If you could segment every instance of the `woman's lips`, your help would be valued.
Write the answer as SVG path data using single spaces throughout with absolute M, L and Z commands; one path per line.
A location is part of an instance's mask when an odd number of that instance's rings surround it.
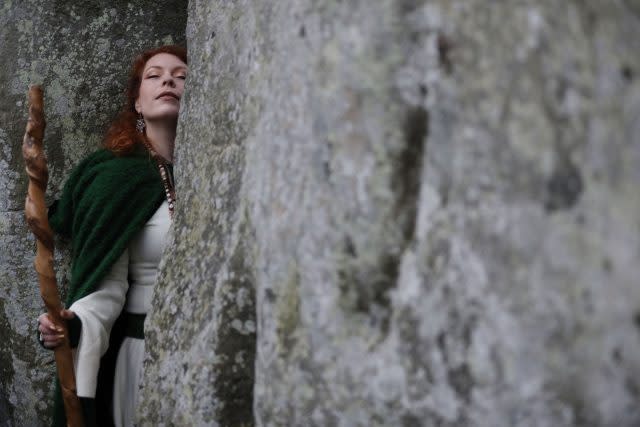
M 170 99 L 179 100 L 178 96 L 172 93 L 162 93 L 155 99 Z

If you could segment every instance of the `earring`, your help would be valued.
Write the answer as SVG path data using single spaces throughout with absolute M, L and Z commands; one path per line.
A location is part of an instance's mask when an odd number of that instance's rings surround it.
M 139 113 L 139 116 L 137 120 L 136 121 L 136 129 L 139 133 L 143 133 L 145 128 L 145 123 L 143 117 L 141 113 Z

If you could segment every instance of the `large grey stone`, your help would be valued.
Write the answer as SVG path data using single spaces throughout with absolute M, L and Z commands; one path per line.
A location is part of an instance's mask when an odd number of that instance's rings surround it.
M 640 341 L 639 232 L 640 88 L 638 84 L 640 29 L 635 1 L 606 2 L 419 0 L 413 1 L 190 1 L 188 39 L 191 69 L 179 127 L 176 158 L 178 206 L 147 331 L 146 385 L 140 410 L 142 425 L 257 425 L 634 426 L 639 424 Z
M 176 159 L 179 204 L 147 328 L 147 367 L 140 416 L 142 425 L 332 425 L 633 426 L 639 424 L 640 295 L 635 278 L 639 257 L 640 88 L 637 82 L 639 32 L 637 2 L 564 2 L 372 1 L 331 2 L 232 2 L 190 2 L 188 32 L 191 70 L 180 123 Z M 56 194 L 69 168 L 98 145 L 104 125 L 120 105 L 118 95 L 131 54 L 140 48 L 179 36 L 183 14 L 167 14 L 162 4 L 143 2 L 5 3 L 0 14 L 0 52 L 11 60 L 0 67 L 0 86 L 5 104 L 0 110 L 0 177 L 4 191 L 0 204 L 2 317 L 0 418 L 5 425 L 38 425 L 46 420 L 51 355 L 34 347 L 32 320 L 40 310 L 31 262 L 30 237 L 21 219 L 25 182 L 18 150 L 24 126 L 24 93 L 29 82 L 43 82 L 47 88 L 48 138 L 52 172 L 51 195 Z
M 21 144 L 26 122 L 26 92 L 30 84 L 44 84 L 47 124 L 45 139 L 50 171 L 49 199 L 58 194 L 69 170 L 85 155 L 98 147 L 108 124 L 124 101 L 122 94 L 131 60 L 136 53 L 143 49 L 170 42 L 184 42 L 184 30 L 186 23 L 186 1 L 54 1 L 21 0 L 2 2 L 0 13 L 0 97 L 3 101 L 0 111 L 0 244 L 0 359 L 0 426 L 35 426 L 48 424 L 54 372 L 52 353 L 41 349 L 36 342 L 35 320 L 43 307 L 39 295 L 37 278 L 32 266 L 35 246 L 23 218 L 27 181 L 21 154 Z M 65 263 L 61 262 L 60 282 L 65 282 Z

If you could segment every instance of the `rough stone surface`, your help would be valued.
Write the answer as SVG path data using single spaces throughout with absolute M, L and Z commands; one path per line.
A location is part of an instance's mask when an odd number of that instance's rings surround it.
M 461 426 L 635 426 L 640 424 L 640 292 L 635 276 L 640 258 L 640 83 L 640 4 L 637 0 L 533 1 L 472 2 L 467 0 L 237 1 L 190 1 L 187 31 L 191 69 L 179 126 L 176 159 L 178 206 L 147 328 L 146 374 L 139 416 L 140 425 Z M 119 106 L 124 73 L 133 53 L 147 46 L 181 39 L 186 6 L 183 2 L 5 2 L 0 8 L 0 55 L 11 60 L 0 65 L 0 189 L 0 327 L 0 426 L 44 425 L 52 371 L 51 356 L 35 345 L 33 320 L 41 309 L 31 262 L 34 245 L 21 217 L 26 180 L 19 154 L 25 116 L 24 96 L 28 83 L 45 83 L 51 160 L 51 196 L 57 193 L 68 170 L 98 144 L 105 125 Z
M 48 123 L 45 137 L 50 169 L 50 198 L 59 193 L 63 181 L 69 171 L 83 156 L 97 148 L 106 127 L 123 102 L 122 94 L 131 59 L 139 50 L 169 42 L 184 42 L 184 29 L 186 25 L 187 1 L 57 1 L 16 0 L 3 2 L 0 9 L 0 97 L 3 101 L 0 113 L 0 247 L 0 426 L 36 426 L 48 424 L 54 370 L 52 354 L 41 349 L 35 340 L 35 319 L 42 309 L 35 272 L 32 267 L 35 245 L 23 219 L 27 180 L 21 154 L 21 146 L 26 120 L 26 93 L 29 84 L 42 83 L 45 89 L 45 106 Z M 65 277 L 65 267 L 58 273 L 63 284 Z
M 147 332 L 146 385 L 140 412 L 142 425 L 179 425 L 420 426 L 640 426 L 640 289 L 637 285 L 637 266 L 640 261 L 640 126 L 640 8 L 638 1 L 473 1 L 463 0 L 241 1 L 190 1 L 187 37 L 191 70 L 179 128 L 176 163 L 179 204 Z

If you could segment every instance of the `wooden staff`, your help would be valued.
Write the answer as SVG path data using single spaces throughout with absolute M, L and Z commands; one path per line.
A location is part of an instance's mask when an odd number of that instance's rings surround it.
M 82 411 L 76 392 L 76 387 L 72 357 L 67 326 L 60 313 L 63 308 L 60 299 L 57 286 L 53 262 L 54 242 L 53 234 L 49 225 L 45 200 L 45 194 L 48 178 L 48 170 L 43 147 L 43 140 L 45 125 L 43 106 L 43 92 L 41 86 L 31 86 L 28 93 L 29 107 L 29 116 L 23 141 L 22 149 L 29 181 L 25 207 L 26 220 L 37 241 L 37 249 L 34 265 L 39 278 L 41 296 L 45 304 L 49 316 L 55 325 L 62 328 L 64 336 L 63 343 L 55 348 L 54 352 L 58 375 L 61 387 L 67 421 L 67 425 L 71 427 L 83 427 Z

